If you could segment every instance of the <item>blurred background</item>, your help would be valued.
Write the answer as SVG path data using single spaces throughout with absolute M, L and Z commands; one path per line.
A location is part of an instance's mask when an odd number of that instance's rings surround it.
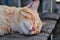
M 56 13 L 60 14 L 60 0 L 40 0 L 40 4 L 38 10 L 39 13 L 55 13 L 58 14 Z M 31 4 L 32 0 L 0 0 L 0 5 L 6 5 L 11 6 L 22 7 L 27 6 L 30 2 Z M 53 34 L 56 36 L 52 37 L 55 39 L 53 40 L 60 40 L 60 21 L 57 26 L 53 32 Z M 59 18 L 59 20 L 60 20 L 60 19 Z
M 60 8 L 60 1 L 58 0 L 40 0 L 40 2 L 39 11 L 44 13 L 45 12 L 55 12 L 60 13 L 59 10 L 60 10 L 59 6 Z M 6 5 L 11 6 L 22 7 L 27 5 L 33 0 L 0 0 L 0 5 Z

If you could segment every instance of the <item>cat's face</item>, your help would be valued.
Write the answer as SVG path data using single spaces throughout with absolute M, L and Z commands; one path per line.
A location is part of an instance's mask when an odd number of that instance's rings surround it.
M 41 20 L 40 20 L 38 12 L 34 11 L 32 11 L 32 10 L 28 8 L 24 8 L 24 9 L 20 11 L 20 12 L 22 16 L 21 20 L 19 21 L 21 21 L 19 25 L 20 27 L 20 28 L 19 32 L 23 34 L 31 34 L 29 35 L 34 34 L 39 34 L 43 25 Z

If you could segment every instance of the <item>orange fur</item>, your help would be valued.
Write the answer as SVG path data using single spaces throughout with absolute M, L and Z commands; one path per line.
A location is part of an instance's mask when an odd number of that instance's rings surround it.
M 7 22 L 4 22 L 5 24 L 2 23 L 2 24 L 0 24 L 0 27 L 1 25 L 3 26 L 0 29 L 3 29 L 4 31 L 11 32 L 11 30 L 13 31 L 14 30 L 15 30 L 14 27 L 13 27 L 15 24 L 18 24 L 21 23 L 24 20 L 28 19 L 33 29 L 34 28 L 34 34 L 39 34 L 41 30 L 42 27 L 39 29 L 40 26 L 39 25 L 43 26 L 42 21 L 41 21 L 38 12 L 36 10 L 31 10 L 30 8 L 24 7 L 23 8 L 9 7 L 8 6 L 1 6 L 0 8 L 2 8 L 2 12 L 0 12 L 0 15 L 4 16 L 4 20 L 2 20 Z M 1 20 L 1 17 L 0 20 Z M 2 12 L 4 12 L 2 13 Z M 2 17 L 3 18 L 3 17 Z M 9 25 L 9 26 L 8 26 Z

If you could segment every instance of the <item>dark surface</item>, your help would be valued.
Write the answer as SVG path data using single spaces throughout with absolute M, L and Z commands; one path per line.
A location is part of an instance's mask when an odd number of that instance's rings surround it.
M 43 19 L 55 20 L 58 20 L 60 16 L 59 14 L 55 13 L 40 13 L 40 17 Z
M 59 19 L 54 30 L 53 29 L 53 33 L 54 35 L 53 40 L 60 40 L 60 17 Z
M 14 34 L 6 35 L 2 37 L 0 37 L 0 40 L 47 40 L 47 38 L 49 35 L 50 34 L 44 33 L 40 33 L 39 35 L 31 36 L 27 36 L 21 35 L 17 33 Z
M 55 34 L 53 40 L 60 40 L 60 34 L 56 35 Z
M 56 21 L 54 20 L 45 20 L 43 21 L 47 24 L 44 26 L 43 25 L 42 31 L 47 33 L 51 33 L 52 31 L 55 27 Z
M 57 23 L 57 24 L 53 32 L 54 35 L 53 40 L 60 40 L 60 23 Z

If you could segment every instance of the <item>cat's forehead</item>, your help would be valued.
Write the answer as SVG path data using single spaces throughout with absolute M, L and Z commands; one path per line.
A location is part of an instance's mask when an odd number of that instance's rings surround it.
M 24 7 L 20 10 L 25 12 L 28 13 L 29 13 L 33 15 L 37 15 L 38 14 L 37 10 L 33 10 L 27 7 Z

